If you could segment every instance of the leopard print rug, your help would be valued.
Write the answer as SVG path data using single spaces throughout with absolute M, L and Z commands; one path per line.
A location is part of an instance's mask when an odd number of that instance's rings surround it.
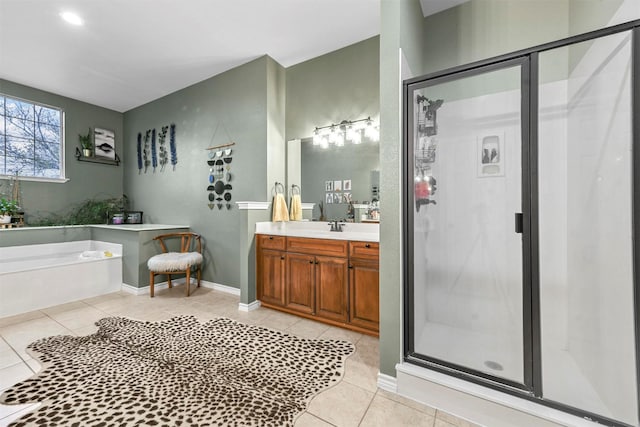
M 0 397 L 0 404 L 16 404 L 43 402 L 40 407 L 14 422 L 15 426 L 205 426 L 291 426 L 314 395 L 340 381 L 346 359 L 354 350 L 354 345 L 346 341 L 305 339 L 261 327 L 243 324 L 227 318 L 219 318 L 201 323 L 193 316 L 182 316 L 159 322 L 143 322 L 120 317 L 105 318 L 95 324 L 100 328 L 95 334 L 83 337 L 59 336 L 45 338 L 29 345 L 28 349 L 44 365 L 39 373 L 5 391 Z

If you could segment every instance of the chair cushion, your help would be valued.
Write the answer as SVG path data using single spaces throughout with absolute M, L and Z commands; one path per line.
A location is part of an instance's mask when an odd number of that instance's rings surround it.
M 147 263 L 149 270 L 156 272 L 184 271 L 192 266 L 202 264 L 203 258 L 201 254 L 197 252 L 189 252 L 183 253 L 173 252 L 169 252 L 153 256 L 149 259 Z

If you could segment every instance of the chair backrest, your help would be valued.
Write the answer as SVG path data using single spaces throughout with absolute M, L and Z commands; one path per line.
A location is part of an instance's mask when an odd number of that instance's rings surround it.
M 185 253 L 186 252 L 195 252 L 202 253 L 201 235 L 191 232 L 179 232 L 177 233 L 170 233 L 156 236 L 152 240 L 158 240 L 164 253 L 168 252 L 167 245 L 164 243 L 176 239 L 180 239 L 180 243 L 179 252 Z

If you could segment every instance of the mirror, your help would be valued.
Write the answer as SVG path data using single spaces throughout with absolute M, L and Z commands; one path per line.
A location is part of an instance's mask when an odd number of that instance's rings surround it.
M 365 220 L 379 220 L 377 205 L 379 198 L 379 143 L 364 139 L 359 145 L 347 142 L 342 146 L 331 145 L 325 148 L 313 144 L 311 137 L 300 140 L 292 140 L 288 142 L 287 153 L 287 188 L 290 193 L 292 183 L 301 186 L 302 203 L 315 203 L 312 215 L 305 214 L 304 217 L 316 221 L 321 219 L 320 201 L 322 203 L 322 220 L 332 220 L 336 219 L 358 222 Z M 376 199 L 376 203 L 370 204 Z

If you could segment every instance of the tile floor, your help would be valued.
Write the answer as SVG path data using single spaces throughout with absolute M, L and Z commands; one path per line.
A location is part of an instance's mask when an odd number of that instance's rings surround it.
M 0 318 L 0 391 L 32 375 L 39 370 L 39 364 L 25 352 L 26 345 L 42 337 L 63 334 L 88 335 L 97 329 L 93 323 L 102 317 L 116 315 L 151 321 L 167 319 L 175 315 L 192 314 L 203 320 L 224 316 L 248 323 L 280 330 L 305 338 L 332 338 L 349 340 L 356 345 L 356 353 L 347 359 L 344 378 L 339 384 L 315 396 L 304 413 L 298 418 L 296 426 L 393 426 L 466 427 L 474 425 L 451 415 L 379 389 L 376 385 L 378 369 L 378 342 L 376 338 L 264 308 L 247 313 L 238 311 L 238 296 L 203 288 L 198 289 L 188 298 L 184 297 L 184 286 L 158 291 L 152 300 L 146 295 L 136 296 L 120 292 L 6 318 Z M 0 405 L 0 426 L 4 426 L 38 404 L 13 406 Z

